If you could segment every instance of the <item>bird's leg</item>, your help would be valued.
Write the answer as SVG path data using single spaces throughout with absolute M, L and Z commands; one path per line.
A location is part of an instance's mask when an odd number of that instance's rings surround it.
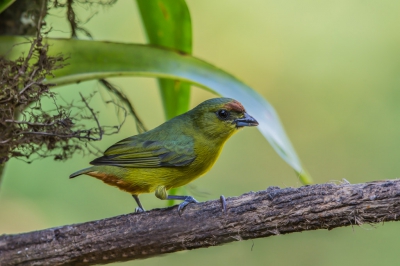
M 178 212 L 182 213 L 181 212 L 185 206 L 186 207 L 189 203 L 198 203 L 198 201 L 191 196 L 184 196 L 172 195 L 168 195 L 167 198 L 167 200 L 183 200 L 183 201 L 178 207 Z
M 135 208 L 135 213 L 138 213 L 145 212 L 145 211 L 139 199 L 138 195 L 136 195 L 132 194 L 132 196 L 135 200 L 138 206 L 139 207 Z
M 155 196 L 160 199 L 163 200 L 183 200 L 183 201 L 178 207 L 178 211 L 180 214 L 182 210 L 190 203 L 198 203 L 198 201 L 191 196 L 184 196 L 172 195 L 168 195 L 165 187 L 163 186 L 159 186 L 155 191 Z

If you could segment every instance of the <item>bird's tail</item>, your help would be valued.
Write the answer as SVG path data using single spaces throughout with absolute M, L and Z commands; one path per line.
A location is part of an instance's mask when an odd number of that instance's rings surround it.
M 86 168 L 78 171 L 70 175 L 69 178 L 73 178 L 83 174 L 89 173 L 89 172 L 93 171 L 92 167 L 88 167 L 90 168 Z

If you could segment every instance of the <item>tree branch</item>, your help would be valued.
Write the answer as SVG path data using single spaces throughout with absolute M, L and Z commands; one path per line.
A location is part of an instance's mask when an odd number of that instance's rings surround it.
M 310 230 L 325 229 L 331 230 L 337 227 L 376 223 L 399 220 L 400 214 L 400 179 L 359 184 L 325 184 L 283 189 L 271 187 L 263 191 L 246 193 L 239 197 L 227 198 L 227 211 L 223 213 L 220 200 L 188 205 L 181 216 L 178 215 L 176 206 L 163 209 L 157 209 L 143 213 L 123 215 L 107 219 L 14 235 L 0 235 L 0 265 L 92 265 L 146 258 L 167 253 L 219 245 L 230 242 Z

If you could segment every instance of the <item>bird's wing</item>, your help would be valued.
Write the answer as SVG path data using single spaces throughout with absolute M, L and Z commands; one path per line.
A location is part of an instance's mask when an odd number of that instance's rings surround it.
M 121 141 L 108 148 L 102 157 L 96 159 L 89 163 L 93 165 L 108 165 L 124 167 L 142 168 L 165 167 L 180 167 L 189 165 L 196 157 L 194 151 L 193 139 L 189 137 L 184 137 L 178 140 L 165 140 L 161 141 L 145 140 L 138 138 L 131 137 Z

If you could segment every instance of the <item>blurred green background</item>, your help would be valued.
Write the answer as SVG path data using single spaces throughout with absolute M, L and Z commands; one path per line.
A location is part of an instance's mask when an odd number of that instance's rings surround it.
M 231 73 L 258 91 L 275 107 L 300 158 L 317 184 L 345 179 L 352 183 L 357 183 L 383 179 L 397 178 L 400 174 L 400 96 L 400 1 L 371 1 L 341 0 L 328 2 L 296 0 L 278 1 L 187 0 L 193 23 L 194 47 L 193 54 Z M 131 196 L 88 176 L 68 180 L 69 174 L 87 166 L 92 157 L 77 156 L 66 162 L 55 162 L 51 159 L 38 160 L 31 164 L 11 159 L 7 166 L 0 192 L 0 233 L 16 233 L 104 218 L 131 212 L 136 208 Z M 397 245 L 400 234 L 400 223 L 387 223 L 372 227 L 367 225 L 337 229 L 300 233 L 232 243 L 219 247 L 182 252 L 118 265 L 234 265 L 252 264 L 291 265 L 395 265 L 398 258 Z M 257 130 L 252 128 L 241 131 L 228 141 L 219 160 L 211 171 L 188 188 L 188 192 L 201 201 L 216 199 L 221 193 L 227 197 L 264 189 L 269 186 L 298 187 L 300 183 L 291 168 L 283 162 Z M 135 2 L 130 0 L 119 0 L 114 7 L 96 9 L 100 12 L 85 25 L 96 39 L 142 43 L 146 42 L 145 36 Z M 156 81 L 148 78 L 114 78 L 110 80 L 124 89 L 149 129 L 163 122 L 164 117 Z M 79 97 L 78 91 L 86 93 L 101 87 L 95 82 L 85 82 L 80 84 L 56 89 L 57 92 L 70 99 Z M 103 150 L 120 139 L 137 133 L 134 124 L 130 118 L 120 134 L 106 138 L 96 146 Z M 48 22 L 55 29 L 49 36 L 69 37 L 69 33 L 61 13 L 49 17 Z M 100 98 L 94 103 L 105 123 L 114 124 L 113 109 L 104 105 Z M 194 87 L 192 92 L 191 107 L 215 95 Z M 147 210 L 166 205 L 151 195 L 142 195 L 142 202 Z

